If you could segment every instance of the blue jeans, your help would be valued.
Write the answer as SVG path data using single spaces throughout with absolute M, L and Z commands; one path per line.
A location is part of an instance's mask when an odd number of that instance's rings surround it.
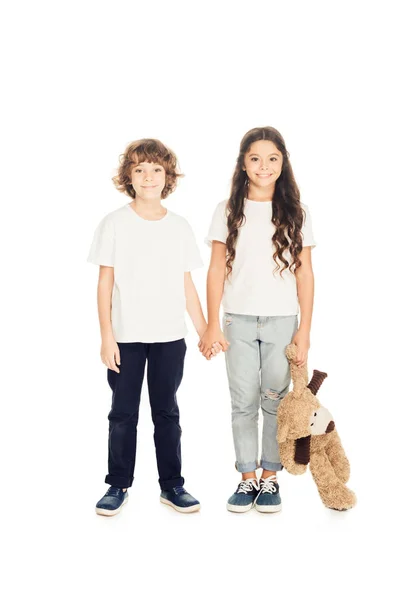
M 232 404 L 232 426 L 237 470 L 242 473 L 253 471 L 260 466 L 265 470 L 277 471 L 282 469 L 276 437 L 277 433 L 277 421 L 276 416 L 279 403 L 288 391 L 290 383 L 290 368 L 285 353 L 286 346 L 290 344 L 298 326 L 298 315 L 282 316 L 255 316 L 229 313 L 225 313 L 223 319 L 223 332 L 230 345 L 225 354 L 227 372 Z M 260 406 L 263 414 L 262 449 L 259 462 L 258 423 Z
M 146 362 L 147 362 L 147 380 L 152 418 L 154 425 L 154 439 L 159 477 L 159 483 L 162 490 L 170 490 L 175 486 L 184 485 L 184 479 L 181 475 L 181 429 L 179 421 L 179 411 L 176 394 L 182 380 L 186 350 L 185 339 L 156 343 L 144 343 L 138 342 L 124 343 L 118 342 L 121 360 L 120 373 L 111 370 L 107 371 L 108 382 L 112 390 L 112 407 L 108 417 L 109 421 L 109 454 L 108 463 L 109 471 L 105 480 L 109 485 L 125 488 L 131 487 L 133 481 L 136 455 L 136 441 L 140 399 Z

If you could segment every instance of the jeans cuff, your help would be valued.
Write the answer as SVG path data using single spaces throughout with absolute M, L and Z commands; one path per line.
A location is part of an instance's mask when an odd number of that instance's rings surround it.
M 109 484 L 109 485 L 121 488 L 128 488 L 132 486 L 133 478 L 133 477 L 116 476 L 108 474 L 105 479 L 105 483 Z
M 159 479 L 159 484 L 162 491 L 170 491 L 175 487 L 184 485 L 184 479 L 182 476 L 167 480 L 163 480 Z
M 259 466 L 256 461 L 248 463 L 239 463 L 237 460 L 235 463 L 236 470 L 241 473 L 245 473 L 255 471 Z
M 275 463 L 266 461 L 262 459 L 261 462 L 261 467 L 266 470 L 273 471 L 279 471 L 283 468 L 281 463 Z

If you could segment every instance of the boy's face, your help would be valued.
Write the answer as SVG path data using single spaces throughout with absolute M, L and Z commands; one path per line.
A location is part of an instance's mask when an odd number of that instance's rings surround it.
M 245 170 L 251 183 L 257 187 L 268 187 L 275 184 L 281 173 L 283 161 L 282 153 L 278 149 L 273 142 L 265 140 L 260 140 L 251 144 L 244 158 L 244 165 L 243 170 Z
M 136 195 L 146 200 L 149 200 L 162 197 L 160 196 L 165 186 L 166 178 L 165 169 L 161 165 L 154 163 L 143 162 L 133 166 L 131 173 L 131 179 L 132 185 L 135 191 Z

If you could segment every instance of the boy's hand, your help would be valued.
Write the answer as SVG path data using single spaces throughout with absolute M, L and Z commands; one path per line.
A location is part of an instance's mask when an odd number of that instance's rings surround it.
M 297 347 L 297 356 L 294 362 L 299 367 L 303 367 L 307 364 L 308 351 L 310 347 L 310 340 L 309 333 L 302 331 L 300 328 L 293 337 L 292 341 Z
M 118 367 L 121 363 L 120 358 L 120 354 L 119 347 L 112 336 L 103 340 L 102 339 L 101 352 L 101 359 L 104 365 L 109 369 L 120 373 Z
M 221 350 L 225 352 L 228 348 L 229 344 L 226 340 L 223 333 L 219 327 L 208 327 L 199 342 L 198 346 L 201 353 L 207 358 L 207 355 L 213 354 L 212 353 L 213 344 L 215 351 L 218 347 L 218 352 Z M 215 346 L 216 343 L 219 346 Z

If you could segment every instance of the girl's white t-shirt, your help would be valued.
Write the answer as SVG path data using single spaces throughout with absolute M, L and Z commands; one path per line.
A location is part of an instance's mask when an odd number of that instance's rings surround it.
M 273 273 L 276 266 L 273 256 L 275 249 L 272 238 L 276 228 L 271 221 L 272 217 L 272 202 L 260 202 L 246 199 L 244 205 L 245 222 L 239 229 L 236 248 L 236 254 L 230 278 L 225 280 L 224 291 L 222 301 L 224 312 L 260 316 L 285 316 L 298 314 L 299 310 L 296 281 L 295 275 L 287 269 L 280 276 L 279 272 Z M 205 243 L 211 246 L 213 241 L 226 242 L 228 234 L 226 211 L 227 201 L 222 201 L 216 207 Z M 315 245 L 310 214 L 306 205 L 302 204 L 305 213 L 305 217 L 302 229 L 303 241 L 303 247 Z M 290 254 L 287 250 L 285 255 L 290 265 L 291 261 Z
M 162 219 L 154 221 L 144 219 L 137 214 L 128 203 L 103 218 L 96 230 L 88 258 L 88 262 L 114 268 L 114 281 L 111 318 L 114 337 L 117 342 L 141 342 L 145 343 L 174 341 L 183 338 L 187 333 L 185 318 L 186 302 L 184 286 L 184 272 L 188 272 L 204 265 L 191 227 L 185 218 L 169 210 Z

